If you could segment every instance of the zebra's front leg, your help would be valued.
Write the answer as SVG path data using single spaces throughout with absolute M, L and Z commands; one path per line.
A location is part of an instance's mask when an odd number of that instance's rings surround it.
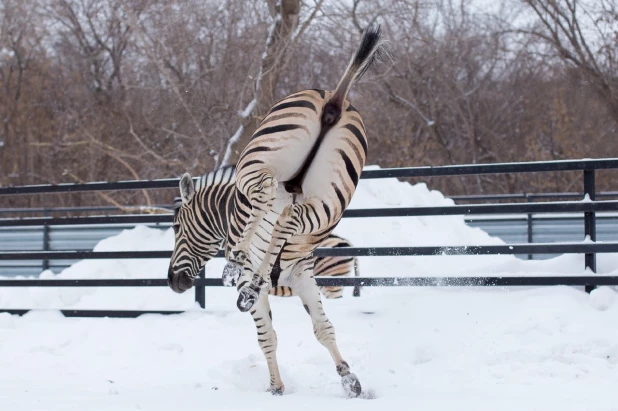
M 272 315 L 268 299 L 268 293 L 263 293 L 259 297 L 254 307 L 250 312 L 256 325 L 258 343 L 266 359 L 270 376 L 270 385 L 268 391 L 275 395 L 282 395 L 285 388 L 280 376 L 276 357 L 277 343 L 277 336 L 272 324 Z
M 344 361 L 337 347 L 334 327 L 325 314 L 322 303 L 319 288 L 311 272 L 304 272 L 299 280 L 302 284 L 294 286 L 295 290 L 301 299 L 305 309 L 312 319 L 314 332 L 316 338 L 329 352 L 336 366 L 336 370 L 341 378 L 341 382 L 346 394 L 350 397 L 358 397 L 361 393 L 361 385 L 359 380 L 355 374 L 351 373 L 348 363 Z
M 247 212 L 249 216 L 245 222 L 237 243 L 230 247 L 228 255 L 228 263 L 224 269 L 223 279 L 237 277 L 239 272 L 249 270 L 254 271 L 249 256 L 251 242 L 262 221 L 271 209 L 276 195 L 277 181 L 268 171 L 264 171 L 258 175 L 237 181 L 237 196 L 244 196 L 249 203 L 251 210 Z M 241 289 L 236 303 L 240 311 L 245 312 L 252 308 L 258 297 L 265 280 L 255 276 L 250 285 Z M 242 217 L 242 213 L 236 210 L 237 215 Z M 240 200 L 239 204 L 246 204 Z
M 271 173 L 264 171 L 259 175 L 252 178 L 247 181 L 240 181 L 236 184 L 240 192 L 235 195 L 244 195 L 251 207 L 249 216 L 245 223 L 244 228 L 237 242 L 230 251 L 230 261 L 239 265 L 243 265 L 249 258 L 249 248 L 253 238 L 262 221 L 271 209 L 276 195 L 276 191 L 278 183 Z

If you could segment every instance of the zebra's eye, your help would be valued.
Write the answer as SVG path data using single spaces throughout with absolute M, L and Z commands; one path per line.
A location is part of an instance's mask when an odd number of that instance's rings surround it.
M 172 226 L 175 234 L 177 234 L 180 228 L 180 224 L 174 223 Z

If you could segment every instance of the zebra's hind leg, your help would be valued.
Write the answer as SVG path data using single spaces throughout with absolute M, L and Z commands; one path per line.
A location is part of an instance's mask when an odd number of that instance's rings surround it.
M 238 300 L 237 305 L 242 312 L 244 308 L 249 309 L 263 286 L 269 282 L 269 277 L 277 258 L 286 242 L 293 236 L 297 234 L 309 234 L 313 232 L 325 231 L 323 234 L 325 238 L 329 233 L 326 230 L 331 222 L 325 211 L 325 205 L 321 200 L 314 197 L 308 199 L 303 203 L 294 203 L 287 206 L 283 209 L 273 228 L 271 239 L 263 259 L 258 269 L 254 274 L 250 285 L 241 290 Z
M 270 376 L 270 385 L 268 391 L 275 395 L 283 395 L 285 388 L 280 376 L 276 355 L 277 345 L 277 336 L 272 324 L 272 315 L 268 299 L 268 293 L 262 293 L 253 307 L 250 312 L 256 325 L 258 343 L 266 359 Z
M 355 374 L 351 373 L 348 363 L 344 361 L 337 347 L 334 327 L 327 317 L 324 312 L 319 289 L 313 277 L 310 272 L 304 272 L 301 278 L 302 284 L 294 288 L 301 299 L 305 309 L 311 317 L 313 324 L 314 333 L 317 339 L 323 346 L 327 348 L 336 366 L 336 370 L 341 378 L 342 385 L 346 393 L 350 397 L 358 397 L 361 393 L 361 385 L 359 380 Z
M 329 218 L 325 214 L 322 201 L 316 198 L 311 198 L 302 203 L 294 203 L 287 206 L 283 209 L 273 229 L 271 240 L 269 244 L 262 262 L 254 276 L 254 282 L 260 278 L 265 282 L 270 274 L 278 256 L 286 242 L 293 236 L 299 234 L 310 234 L 325 230 L 330 224 Z M 325 237 L 329 234 L 325 231 L 324 235 Z

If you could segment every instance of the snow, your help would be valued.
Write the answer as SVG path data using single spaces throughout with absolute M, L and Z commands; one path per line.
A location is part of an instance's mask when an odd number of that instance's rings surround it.
M 55 313 L 33 313 L 20 318 L 0 314 L 1 357 L 0 402 L 6 410 L 129 410 L 310 409 L 373 410 L 379 407 L 431 410 L 615 410 L 618 349 L 618 308 L 615 304 L 602 311 L 594 309 L 587 294 L 565 287 L 518 291 L 491 291 L 402 288 L 393 290 L 367 289 L 362 297 L 325 302 L 325 309 L 336 328 L 339 347 L 366 389 L 375 391 L 376 400 L 345 400 L 327 351 L 314 340 L 309 319 L 296 299 L 273 301 L 273 316 L 279 339 L 278 357 L 287 394 L 279 398 L 263 392 L 268 384 L 267 367 L 255 340 L 254 324 L 250 317 L 231 309 L 235 294 L 228 289 L 210 293 L 218 302 L 207 302 L 211 308 L 205 313 L 192 312 L 174 317 L 147 315 L 135 320 L 109 319 L 65 319 Z
M 606 310 L 611 307 L 616 299 L 616 292 L 608 287 L 599 287 L 591 292 L 590 297 L 592 306 L 598 310 L 602 311 Z
M 339 349 L 368 392 L 374 392 L 376 399 L 346 399 L 328 352 L 314 339 L 311 322 L 297 298 L 271 298 L 274 325 L 278 335 L 278 359 L 286 389 L 284 397 L 267 395 L 268 375 L 265 361 L 256 341 L 254 324 L 250 316 L 236 311 L 236 290 L 227 287 L 206 290 L 206 312 L 196 308 L 192 292 L 178 295 L 165 288 L 83 288 L 31 289 L 0 288 L 0 306 L 7 308 L 41 308 L 22 317 L 0 313 L 0 410 L 191 410 L 308 409 L 371 410 L 382 408 L 433 410 L 617 410 L 618 350 L 618 306 L 614 289 L 603 286 L 589 295 L 574 287 L 517 288 L 443 287 L 363 288 L 361 298 L 351 298 L 351 289 L 346 289 L 344 299 L 324 301 L 325 310 L 335 327 Z M 583 255 L 568 255 L 541 261 L 520 260 L 512 256 L 439 256 L 423 257 L 377 257 L 360 259 L 360 271 L 363 276 L 584 275 Z M 502 245 L 500 240 L 465 224 L 462 216 L 344 219 L 335 231 L 360 246 Z M 429 206 L 450 206 L 454 202 L 423 184 L 412 185 L 392 180 L 362 180 L 349 208 Z M 168 260 L 84 260 L 56 275 L 45 271 L 40 278 L 166 278 Z M 173 247 L 173 232 L 140 226 L 99 242 L 94 250 L 164 250 Z M 185 314 L 169 316 L 145 315 L 137 319 L 64 318 L 54 308 L 92 309 L 187 309 Z M 599 255 L 599 273 L 618 275 L 618 255 Z M 218 258 L 208 263 L 207 276 L 218 277 L 225 262 Z
M 254 109 L 257 103 L 257 99 L 254 98 L 246 107 L 243 111 L 239 111 L 238 114 L 242 119 L 245 119 L 250 116 Z
M 228 164 L 232 153 L 232 148 L 233 146 L 238 140 L 241 136 L 244 130 L 244 125 L 241 124 L 237 130 L 234 134 L 228 141 L 226 148 L 226 149 L 222 163 L 222 166 L 230 165 Z M 243 117 L 244 118 L 248 117 L 249 114 L 250 116 L 250 112 L 248 112 L 247 116 Z M 246 112 L 242 112 L 243 115 Z

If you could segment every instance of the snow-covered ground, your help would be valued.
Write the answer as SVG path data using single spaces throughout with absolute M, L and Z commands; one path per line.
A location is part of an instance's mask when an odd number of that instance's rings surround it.
M 360 298 L 352 298 L 349 288 L 341 300 L 324 300 L 325 310 L 335 326 L 340 350 L 373 399 L 346 399 L 327 351 L 314 339 L 310 320 L 297 298 L 271 299 L 273 318 L 279 341 L 278 359 L 286 389 L 284 397 L 274 397 L 264 392 L 268 384 L 267 366 L 256 341 L 254 324 L 250 316 L 235 310 L 236 292 L 228 288 L 207 289 L 207 311 L 196 308 L 192 291 L 179 296 L 167 288 L 31 289 L 0 288 L 0 307 L 46 309 L 19 317 L 0 313 L 0 410 L 250 410 L 329 409 L 372 410 L 377 409 L 456 410 L 618 410 L 618 306 L 614 289 L 600 288 L 590 295 L 571 287 L 525 288 L 408 288 L 364 288 Z M 361 258 L 360 270 L 366 276 L 574 275 L 583 274 L 583 256 L 564 256 L 544 261 L 523 261 L 511 256 L 442 256 Z M 459 215 L 446 217 L 346 219 L 335 230 L 358 246 L 386 246 L 498 244 L 502 241 L 467 226 Z M 350 208 L 397 207 L 454 204 L 437 192 L 428 190 L 424 184 L 411 185 L 391 180 L 362 180 Z M 166 278 L 167 260 L 81 261 L 57 275 L 42 273 L 41 278 Z M 173 242 L 172 232 L 139 227 L 100 242 L 95 250 L 146 250 L 171 249 Z M 145 315 L 137 319 L 66 319 L 54 310 L 60 308 L 109 309 L 186 309 L 190 312 L 174 316 Z M 598 263 L 600 273 L 618 275 L 618 255 L 600 255 Z M 207 276 L 219 277 L 224 261 L 215 259 L 208 264 Z

